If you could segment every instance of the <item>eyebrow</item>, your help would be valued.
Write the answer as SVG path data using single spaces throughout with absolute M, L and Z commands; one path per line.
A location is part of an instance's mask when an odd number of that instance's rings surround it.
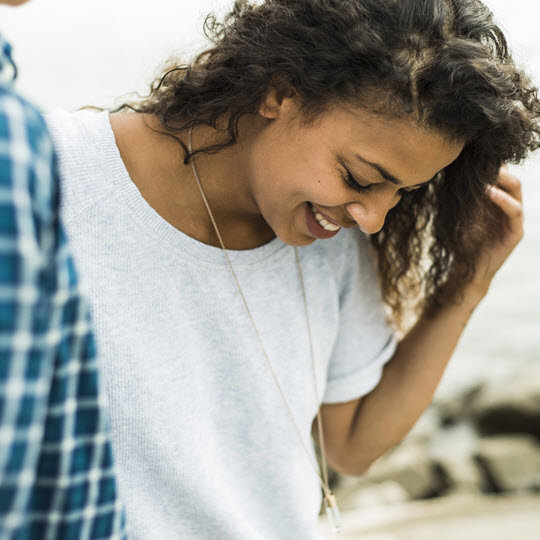
M 402 186 L 404 182 L 402 182 L 391 174 L 383 167 L 378 164 L 370 162 L 358 154 L 355 154 L 355 157 L 362 162 L 367 165 L 378 171 L 381 176 L 386 180 L 396 185 Z M 410 187 L 415 187 L 427 184 L 436 177 L 438 172 L 434 177 L 424 182 L 415 185 Z

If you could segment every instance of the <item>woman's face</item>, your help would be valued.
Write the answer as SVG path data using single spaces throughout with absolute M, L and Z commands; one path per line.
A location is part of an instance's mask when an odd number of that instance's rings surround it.
M 391 118 L 370 113 L 363 109 L 334 108 L 317 119 L 313 125 L 302 127 L 296 119 L 297 107 L 292 99 L 286 98 L 279 102 L 270 96 L 269 106 L 262 106 L 261 111 L 267 122 L 253 139 L 249 164 L 250 190 L 265 220 L 280 239 L 291 245 L 307 245 L 318 239 L 329 238 L 338 234 L 341 227 L 359 226 L 366 234 L 373 234 L 380 230 L 390 209 L 397 204 L 405 191 L 411 191 L 428 182 L 440 171 L 456 159 L 464 145 L 446 140 L 443 136 L 424 130 L 411 120 Z

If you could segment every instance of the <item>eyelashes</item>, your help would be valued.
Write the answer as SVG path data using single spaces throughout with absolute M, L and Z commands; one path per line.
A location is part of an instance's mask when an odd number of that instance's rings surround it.
M 358 183 L 348 168 L 343 165 L 345 172 L 340 174 L 344 181 L 348 186 L 359 193 L 367 193 L 373 190 L 373 184 L 368 184 L 366 187 Z M 402 188 L 403 189 L 398 190 L 398 194 L 401 196 L 410 194 L 423 188 L 428 186 L 427 185 L 423 185 L 416 188 L 407 190 Z
M 356 191 L 360 193 L 366 193 L 372 191 L 372 185 L 364 186 L 360 185 L 354 178 L 348 169 L 345 166 L 345 173 L 342 173 L 342 177 L 345 183 L 350 187 Z

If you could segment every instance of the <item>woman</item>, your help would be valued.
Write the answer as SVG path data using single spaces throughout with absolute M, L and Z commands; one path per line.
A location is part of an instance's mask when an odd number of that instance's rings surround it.
M 311 432 L 336 470 L 359 475 L 376 459 L 403 438 L 427 405 L 470 315 L 487 292 L 493 277 L 523 235 L 520 182 L 501 165 L 521 160 L 538 145 L 540 107 L 534 89 L 512 62 L 502 33 L 479 0 L 408 0 L 269 0 L 258 6 L 239 1 L 223 24 L 207 19 L 214 46 L 185 67 L 174 67 L 152 86 L 149 96 L 113 113 L 55 114 L 49 119 L 59 150 L 64 189 L 63 213 L 84 285 L 92 301 L 102 370 L 108 395 L 120 494 L 126 502 L 127 525 L 133 538 L 314 539 L 322 485 L 327 506 L 335 508 L 325 473 L 314 466 Z M 420 315 L 413 328 L 406 328 L 411 312 Z

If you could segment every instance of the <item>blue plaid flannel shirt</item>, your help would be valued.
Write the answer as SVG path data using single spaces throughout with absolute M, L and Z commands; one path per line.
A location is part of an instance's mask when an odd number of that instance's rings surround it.
M 53 148 L 45 123 L 37 110 L 12 91 L 11 85 L 16 73 L 9 45 L 0 37 L 0 540 L 126 538 L 124 509 L 118 498 L 111 446 L 109 421 L 97 371 L 94 336 L 91 329 L 88 304 L 79 295 L 74 265 L 58 215 L 58 179 Z

